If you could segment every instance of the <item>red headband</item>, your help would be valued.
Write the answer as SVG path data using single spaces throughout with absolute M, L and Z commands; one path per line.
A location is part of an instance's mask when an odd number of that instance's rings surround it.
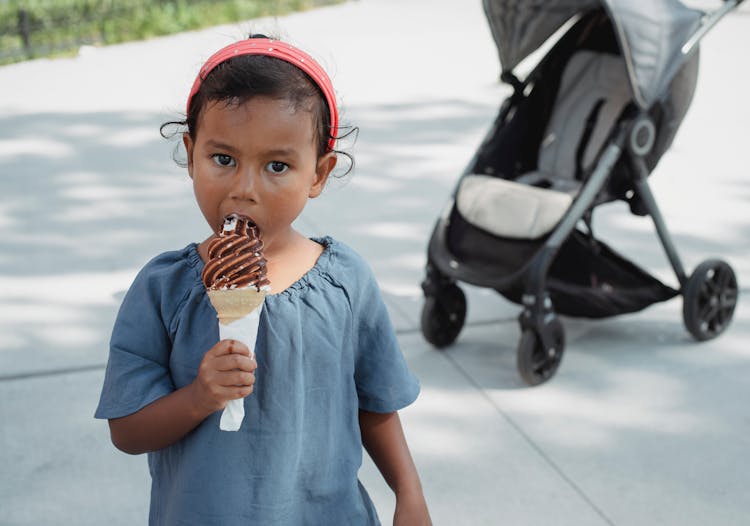
M 324 69 L 308 54 L 282 41 L 265 38 L 249 38 L 229 45 L 219 50 L 208 59 L 199 72 L 194 82 L 188 98 L 186 111 L 188 114 L 193 96 L 199 91 L 202 82 L 215 67 L 233 57 L 243 55 L 260 55 L 274 57 L 290 63 L 300 69 L 308 75 L 322 91 L 327 103 L 330 115 L 330 138 L 328 144 L 328 149 L 333 151 L 338 131 L 338 114 L 333 86 Z

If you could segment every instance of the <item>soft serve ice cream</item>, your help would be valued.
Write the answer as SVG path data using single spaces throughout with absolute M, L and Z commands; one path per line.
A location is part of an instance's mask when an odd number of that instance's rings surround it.
M 263 245 L 258 228 L 248 217 L 233 214 L 226 217 L 220 235 L 209 242 L 208 253 L 208 260 L 202 272 L 202 279 L 221 324 L 225 326 L 248 314 L 262 304 L 266 293 L 271 287 L 266 275 L 266 261 L 262 253 Z
M 202 279 L 207 289 L 212 290 L 240 288 L 254 286 L 256 290 L 260 290 L 269 284 L 266 275 L 266 261 L 262 254 L 263 245 L 257 226 L 246 216 L 232 214 L 225 218 L 222 230 L 219 235 L 210 242 L 208 249 L 208 256 L 209 260 L 202 272 Z

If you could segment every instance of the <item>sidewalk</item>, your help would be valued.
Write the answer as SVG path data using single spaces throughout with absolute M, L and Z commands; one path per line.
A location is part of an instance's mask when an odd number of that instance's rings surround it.
M 506 89 L 498 84 L 498 58 L 479 2 L 361 0 L 300 14 L 88 51 L 78 58 L 34 61 L 0 68 L 0 453 L 0 525 L 145 525 L 150 484 L 145 457 L 122 455 L 110 444 L 106 423 L 92 419 L 106 364 L 109 332 L 123 294 L 138 269 L 155 254 L 207 236 L 185 172 L 170 160 L 174 144 L 159 138 L 159 125 L 178 116 L 196 70 L 213 50 L 252 31 L 276 34 L 312 52 L 330 72 L 343 108 L 343 123 L 359 126 L 354 175 L 333 182 L 305 211 L 298 224 L 307 235 L 328 234 L 354 247 L 371 263 L 383 290 L 406 357 L 423 384 L 420 399 L 401 414 L 436 525 L 742 525 L 750 515 L 748 385 L 750 374 L 750 184 L 747 167 L 750 77 L 745 64 L 750 42 L 750 4 L 723 20 L 703 42 L 700 80 L 694 101 L 675 141 L 652 176 L 651 185 L 688 271 L 707 258 L 719 257 L 731 262 L 743 288 L 732 328 L 718 340 L 695 344 L 682 325 L 680 298 L 629 316 L 593 322 L 565 319 L 566 353 L 556 378 L 541 387 L 525 388 L 515 372 L 518 308 L 489 291 L 466 286 L 470 319 L 455 345 L 441 353 L 423 341 L 419 328 L 422 277 L 428 236 L 458 177 L 493 120 Z M 596 216 L 599 235 L 672 286 L 676 282 L 648 219 L 631 216 L 623 206 L 611 205 Z M 367 460 L 360 474 L 387 525 L 395 502 L 374 467 Z

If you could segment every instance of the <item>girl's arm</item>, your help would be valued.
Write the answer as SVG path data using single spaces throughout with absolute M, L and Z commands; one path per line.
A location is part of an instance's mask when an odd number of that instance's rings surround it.
M 359 410 L 359 421 L 363 445 L 396 496 L 396 507 L 393 525 L 431 525 L 431 521 L 417 471 L 408 448 L 399 417 L 397 412 L 389 413 L 375 413 Z
M 130 454 L 139 454 L 160 449 L 172 444 L 194 429 L 211 412 L 201 411 L 194 401 L 195 397 L 193 385 L 190 384 L 155 401 L 133 414 L 123 417 L 109 420 L 110 433 L 113 444 L 120 450 Z
M 252 392 L 255 379 L 254 372 L 256 365 L 247 347 L 240 342 L 229 340 L 222 340 L 212 347 L 204 356 L 201 362 L 196 379 L 191 383 L 155 401 L 133 414 L 109 420 L 109 424 L 112 441 L 117 448 L 127 453 L 136 454 L 157 450 L 168 446 L 182 438 L 196 427 L 207 417 L 214 412 L 224 408 L 230 399 L 243 398 Z

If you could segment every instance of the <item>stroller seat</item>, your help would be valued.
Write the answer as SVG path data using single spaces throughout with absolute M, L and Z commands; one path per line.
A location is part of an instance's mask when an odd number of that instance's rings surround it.
M 456 206 L 463 217 L 470 223 L 496 236 L 518 239 L 536 239 L 550 232 L 558 223 L 572 203 L 587 173 L 592 169 L 618 117 L 633 97 L 623 57 L 611 54 L 584 50 L 575 53 L 567 63 L 539 152 L 537 170 L 519 176 L 514 181 L 481 174 L 470 174 L 463 177 L 456 196 Z

